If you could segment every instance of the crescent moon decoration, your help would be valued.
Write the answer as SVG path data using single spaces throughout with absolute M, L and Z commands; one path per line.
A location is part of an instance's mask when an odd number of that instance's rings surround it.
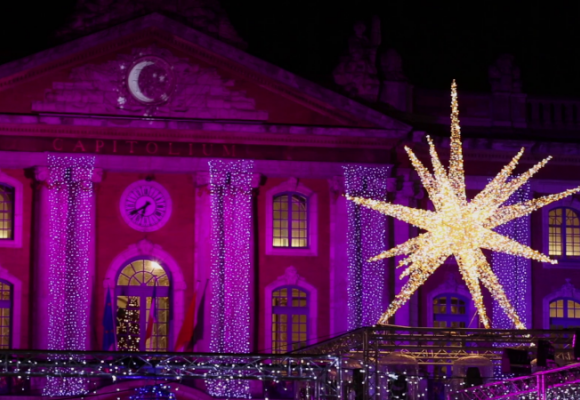
M 139 78 L 142 71 L 146 67 L 154 64 L 154 62 L 145 60 L 136 64 L 132 69 L 129 74 L 128 81 L 128 85 L 131 92 L 139 101 L 146 103 L 151 103 L 155 101 L 155 99 L 146 96 L 142 91 L 139 84 Z

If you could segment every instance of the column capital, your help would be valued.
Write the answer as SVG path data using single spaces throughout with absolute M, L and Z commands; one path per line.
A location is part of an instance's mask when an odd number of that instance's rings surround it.
M 252 176 L 251 186 L 253 189 L 257 188 L 261 186 L 262 178 L 262 174 L 258 173 L 253 173 Z
M 48 167 L 44 166 L 38 166 L 34 167 L 34 173 L 36 181 L 41 182 L 46 182 L 49 176 L 49 174 Z
M 104 172 L 102 168 L 94 168 L 93 170 L 92 177 L 91 181 L 94 183 L 99 183 L 102 181 L 103 175 Z
M 199 171 L 192 174 L 192 179 L 195 187 L 201 187 L 206 186 L 210 184 L 210 173 L 207 171 Z

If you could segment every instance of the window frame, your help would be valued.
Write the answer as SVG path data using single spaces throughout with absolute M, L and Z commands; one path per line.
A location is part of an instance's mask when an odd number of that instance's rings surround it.
M 444 321 L 449 325 L 445 328 L 453 328 L 449 323 L 456 322 L 464 322 L 466 327 L 456 327 L 459 328 L 469 328 L 469 299 L 456 293 L 451 293 L 442 293 L 438 294 L 432 298 L 431 305 L 431 311 L 433 316 L 432 321 L 432 326 L 435 327 L 435 321 Z M 460 301 L 463 301 L 465 309 L 465 313 L 461 314 L 453 314 L 450 312 L 451 302 L 451 298 L 456 298 Z M 434 307 L 435 307 L 434 301 L 443 297 L 446 298 L 446 313 L 442 314 L 438 313 L 435 313 Z M 442 318 L 438 318 L 439 316 L 443 316 Z
M 11 248 L 22 248 L 23 214 L 23 183 L 16 178 L 9 175 L 2 171 L 0 171 L 0 184 L 12 187 L 14 189 L 13 210 L 13 239 L 0 239 L 0 247 Z
M 431 291 L 429 291 L 422 302 L 423 310 L 426 310 L 427 318 L 425 322 L 429 328 L 434 326 L 433 300 L 441 295 L 452 294 L 466 300 L 466 312 L 468 316 L 470 316 L 469 322 L 466 328 L 478 328 L 480 323 L 479 318 L 473 318 L 476 308 L 471 294 L 457 272 L 448 272 L 442 283 Z M 455 264 L 453 268 L 457 268 Z
M 560 329 L 580 328 L 580 318 L 573 318 L 567 317 L 568 305 L 568 301 L 571 301 L 579 305 L 578 311 L 580 308 L 580 300 L 570 297 L 558 297 L 549 301 L 548 306 L 548 319 L 549 329 L 559 329 L 557 328 L 552 328 L 552 319 L 559 320 L 562 322 L 572 320 L 577 320 L 579 323 L 573 326 L 568 326 L 568 324 L 563 324 L 564 326 Z M 551 317 L 550 315 L 551 309 L 551 305 L 556 302 L 561 300 L 563 301 L 563 317 Z
M 14 285 L 10 282 L 4 279 L 0 278 L 0 282 L 8 286 L 9 288 L 9 300 L 0 300 L 0 308 L 7 308 L 10 310 L 9 321 L 9 332 L 8 347 L 4 349 L 13 349 L 14 329 L 14 289 Z
M 284 285 L 273 289 L 272 294 L 270 299 L 273 304 L 274 300 L 274 293 L 281 290 L 286 289 L 287 291 L 286 298 L 289 304 L 293 298 L 292 293 L 293 289 L 298 290 L 306 295 L 306 306 L 303 307 L 290 305 L 282 306 L 276 306 L 272 304 L 271 325 L 272 333 L 273 331 L 274 315 L 286 315 L 287 319 L 286 323 L 287 327 L 286 332 L 287 337 L 286 342 L 286 351 L 283 352 L 293 351 L 292 345 L 300 342 L 293 342 L 292 338 L 293 330 L 293 323 L 290 318 L 295 315 L 306 315 L 306 338 L 303 342 L 305 346 L 308 342 L 310 326 L 309 320 L 310 306 L 310 295 L 308 291 L 295 285 Z M 274 345 L 274 337 L 272 337 L 272 344 L 271 342 L 272 353 L 274 353 L 276 349 Z
M 155 291 L 156 297 L 169 297 L 169 314 L 167 320 L 167 350 L 161 350 L 167 352 L 172 350 L 173 343 L 172 338 L 173 331 L 172 322 L 173 305 L 172 292 L 172 285 L 173 281 L 170 269 L 161 261 L 154 257 L 146 256 L 139 256 L 131 259 L 118 269 L 114 287 L 114 298 L 113 302 L 115 306 L 114 313 L 115 325 L 117 322 L 116 320 L 118 311 L 117 300 L 118 296 L 136 297 L 140 297 L 140 335 L 143 335 L 147 325 L 147 315 L 148 311 L 147 304 L 147 299 L 152 297 L 154 287 L 150 286 L 118 285 L 118 279 L 125 267 L 137 261 L 153 261 L 159 264 L 163 269 L 169 281 L 169 286 L 156 286 Z M 151 350 L 146 347 L 146 340 L 140 341 L 139 351 L 148 351 L 155 352 L 159 350 Z M 141 314 L 144 310 L 146 314 L 145 317 Z
M 318 197 L 315 192 L 300 182 L 295 178 L 290 178 L 284 182 L 268 190 L 265 197 L 266 205 L 266 229 L 265 242 L 266 255 L 293 256 L 318 256 Z M 307 239 L 308 247 L 273 247 L 273 205 L 274 197 L 288 193 L 295 193 L 305 198 L 307 203 Z
M 288 234 L 287 239 L 290 246 L 275 246 L 272 244 L 273 249 L 289 249 L 293 250 L 298 249 L 308 249 L 310 245 L 309 240 L 309 224 L 309 202 L 307 197 L 300 193 L 296 192 L 284 192 L 276 194 L 272 197 L 272 214 L 274 212 L 274 203 L 278 198 L 283 196 L 287 196 L 286 202 L 288 206 L 287 213 L 288 211 L 288 217 L 285 219 L 288 223 Z M 294 220 L 293 217 L 293 212 L 292 208 L 293 204 L 293 197 L 296 196 L 304 199 L 305 204 L 306 222 L 306 246 L 295 247 L 291 246 L 293 238 L 292 234 L 293 228 L 292 224 Z M 276 227 L 272 226 L 272 243 L 275 238 L 273 231 Z M 273 214 L 272 215 L 272 224 L 275 220 Z
M 580 219 L 580 202 L 574 198 L 570 197 L 555 202 L 541 209 L 542 227 L 542 252 L 547 255 L 549 255 L 549 212 L 558 208 L 568 208 L 574 210 Z M 543 267 L 549 269 L 577 269 L 580 265 L 580 257 L 570 257 L 550 256 L 558 260 L 558 264 L 553 264 L 546 262 L 542 262 Z M 542 186 L 543 189 L 541 193 L 547 192 L 550 193 L 567 190 L 571 187 L 578 186 L 579 182 L 571 181 L 564 184 L 559 183 L 549 186 Z
M 171 303 L 172 310 L 171 314 L 170 325 L 173 329 L 170 329 L 170 336 L 169 345 L 172 346 L 176 342 L 179 330 L 182 325 L 185 318 L 185 292 L 187 289 L 186 280 L 183 274 L 183 270 L 173 257 L 163 249 L 163 247 L 146 239 L 142 239 L 137 242 L 130 245 L 116 256 L 109 265 L 105 277 L 102 282 L 102 288 L 100 302 L 99 304 L 104 304 L 108 289 L 112 291 L 116 287 L 117 277 L 119 273 L 126 264 L 128 260 L 141 257 L 152 257 L 162 264 L 171 277 L 172 296 Z M 205 334 L 208 335 L 208 329 L 206 328 Z
M 21 312 L 22 308 L 22 281 L 17 278 L 0 265 L 0 279 L 11 286 L 11 302 L 12 306 L 11 319 L 11 349 L 20 349 L 21 335 L 21 326 L 22 316 Z
M 548 249 L 548 253 L 547 254 L 551 257 L 557 258 L 560 260 L 580 260 L 580 255 L 575 256 L 571 256 L 567 255 L 567 238 L 568 234 L 566 228 L 568 227 L 567 223 L 567 211 L 569 210 L 575 214 L 576 218 L 580 221 L 580 212 L 572 207 L 560 206 L 558 207 L 553 207 L 548 210 L 548 220 L 547 227 L 548 231 L 547 235 L 548 241 L 547 245 Z M 560 234 L 560 243 L 561 255 L 553 255 L 549 254 L 550 248 L 550 229 L 553 227 L 558 227 L 561 229 Z M 550 213 L 557 210 L 562 210 L 562 223 L 558 225 L 554 225 L 550 223 Z M 580 230 L 580 225 L 574 226 Z
M 264 314 L 263 318 L 264 324 L 263 328 L 264 336 L 263 349 L 272 350 L 272 321 L 273 309 L 272 300 L 273 292 L 278 288 L 286 286 L 293 286 L 307 293 L 308 297 L 307 338 L 307 345 L 314 344 L 317 340 L 318 306 L 318 292 L 317 288 L 305 280 L 302 276 L 298 274 L 297 270 L 294 266 L 290 266 L 285 269 L 284 274 L 280 276 L 265 287 L 263 294 Z

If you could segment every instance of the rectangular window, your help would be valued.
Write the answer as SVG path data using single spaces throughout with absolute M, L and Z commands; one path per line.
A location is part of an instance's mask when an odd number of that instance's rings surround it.
M 279 247 L 302 248 L 308 247 L 307 224 L 307 198 L 296 194 L 285 194 L 274 197 L 273 202 L 272 216 L 273 230 L 272 243 L 274 247 Z
M 14 188 L 6 185 L 0 185 L 0 240 L 12 240 L 14 237 Z
M 12 286 L 4 282 L 0 282 L 0 349 L 7 349 L 11 348 L 11 335 L 12 305 Z
M 274 353 L 283 353 L 289 351 L 298 349 L 305 346 L 308 340 L 308 294 L 299 288 L 286 286 L 287 287 L 281 287 L 272 292 L 272 349 Z

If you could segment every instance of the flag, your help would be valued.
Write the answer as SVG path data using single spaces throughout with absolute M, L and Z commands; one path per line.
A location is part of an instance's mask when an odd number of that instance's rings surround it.
M 149 314 L 148 318 L 145 338 L 145 342 L 153 337 L 153 326 L 157 323 L 156 314 L 156 282 L 154 285 L 153 293 L 149 310 Z M 150 348 L 153 347 L 151 342 Z
M 103 341 L 102 343 L 104 351 L 116 350 L 116 345 L 115 324 L 114 315 L 110 290 L 111 289 L 107 289 L 107 292 L 103 317 L 102 323 L 103 329 Z
M 198 308 L 196 323 L 190 342 L 188 343 L 188 347 L 193 351 L 194 346 L 199 340 L 203 339 L 204 330 L 205 312 L 205 303 L 208 281 L 207 279 L 206 283 L 200 304 Z
M 203 310 L 205 303 L 205 293 L 207 286 L 207 280 L 206 283 L 200 304 L 198 309 L 197 318 L 196 317 L 196 298 L 195 293 L 188 308 L 187 313 L 178 337 L 175 347 L 175 351 L 193 351 L 193 346 L 197 340 L 193 340 L 196 336 L 195 333 L 197 332 L 200 325 L 203 327 Z
M 177 339 L 174 351 L 185 351 L 185 348 L 190 341 L 193 334 L 195 322 L 195 305 L 196 296 L 194 291 L 194 294 L 188 308 L 187 312 Z

